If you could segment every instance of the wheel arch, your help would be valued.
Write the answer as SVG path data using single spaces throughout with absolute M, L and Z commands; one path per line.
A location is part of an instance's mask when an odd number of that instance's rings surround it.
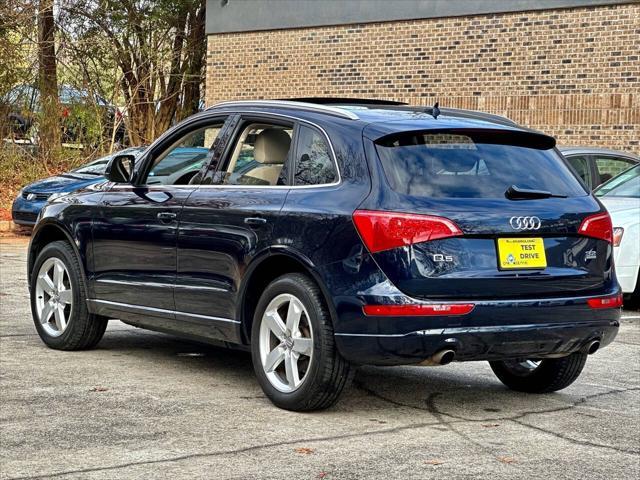
M 44 223 L 39 223 L 33 231 L 29 247 L 27 266 L 27 276 L 29 288 L 30 288 L 32 271 L 37 258 L 41 251 L 49 244 L 56 241 L 66 241 L 71 247 L 79 260 L 80 269 L 84 279 L 85 290 L 85 294 L 89 297 L 87 289 L 87 279 L 84 261 L 80 253 L 76 242 L 73 237 L 63 225 L 55 221 L 47 221 Z
M 269 251 L 253 261 L 248 268 L 239 291 L 240 305 L 240 312 L 239 319 L 241 323 L 241 336 L 243 343 L 250 343 L 251 331 L 255 309 L 262 293 L 268 284 L 277 278 L 288 273 L 301 273 L 310 277 L 320 288 L 325 304 L 329 310 L 332 322 L 336 321 L 336 312 L 331 297 L 321 277 L 318 273 L 313 262 L 306 256 L 290 248 L 277 248 Z

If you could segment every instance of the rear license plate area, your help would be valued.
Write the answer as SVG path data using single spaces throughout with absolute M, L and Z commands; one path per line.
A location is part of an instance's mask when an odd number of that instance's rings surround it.
M 535 237 L 537 238 L 500 238 L 497 240 L 498 260 L 498 265 L 500 270 L 528 269 L 545 269 L 547 265 L 544 243 L 544 239 Z

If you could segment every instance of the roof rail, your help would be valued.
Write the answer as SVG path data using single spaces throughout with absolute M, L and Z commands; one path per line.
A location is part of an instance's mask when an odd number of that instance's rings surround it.
M 284 98 L 279 100 L 302 102 L 324 105 L 370 105 L 374 106 L 383 105 L 396 105 L 394 106 L 409 105 L 405 102 L 383 99 L 362 98 L 342 97 L 300 97 L 298 98 Z
M 358 115 L 351 111 L 333 106 L 294 101 L 272 100 L 240 100 L 238 101 L 224 101 L 207 108 L 207 110 L 230 107 L 247 107 L 268 108 L 272 107 L 302 110 L 323 113 L 351 120 L 359 120 Z

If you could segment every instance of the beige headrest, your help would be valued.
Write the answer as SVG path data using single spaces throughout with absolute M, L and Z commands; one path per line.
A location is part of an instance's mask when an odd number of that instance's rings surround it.
M 284 164 L 289 151 L 291 139 L 289 135 L 284 130 L 278 129 L 264 129 L 256 138 L 254 146 L 254 159 L 258 162 L 265 164 Z

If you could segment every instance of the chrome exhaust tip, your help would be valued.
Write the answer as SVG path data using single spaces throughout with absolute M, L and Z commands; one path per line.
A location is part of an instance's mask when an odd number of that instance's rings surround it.
M 590 355 L 593 354 L 598 351 L 598 350 L 600 346 L 600 341 L 598 340 L 594 340 L 588 343 L 587 343 L 583 350 L 586 353 Z
M 432 356 L 420 363 L 420 365 L 425 366 L 437 366 L 446 365 L 452 362 L 455 358 L 455 350 L 446 349 L 438 352 Z

